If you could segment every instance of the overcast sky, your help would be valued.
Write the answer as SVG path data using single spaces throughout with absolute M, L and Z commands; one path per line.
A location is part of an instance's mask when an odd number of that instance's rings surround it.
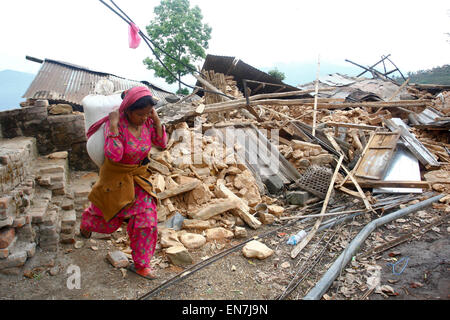
M 217 1 L 213 0 L 190 0 L 191 5 L 198 5 L 204 16 L 204 21 L 212 27 L 212 37 L 207 53 L 219 55 L 234 56 L 259 69 L 274 67 L 279 63 L 306 62 L 316 63 L 319 54 L 322 62 L 348 65 L 346 58 L 367 66 L 377 62 L 381 56 L 390 53 L 392 59 L 403 72 L 430 68 L 450 63 L 450 37 L 444 33 L 450 32 L 450 1 L 440 0 L 416 1 L 389 0 L 363 1 L 238 0 Z M 145 68 L 141 60 L 152 54 L 143 41 L 138 49 L 129 49 L 127 24 L 97 0 L 12 0 L 4 3 L 0 15 L 0 26 L 2 43 L 0 49 L 0 71 L 6 69 L 36 73 L 41 65 L 24 59 L 26 55 L 64 61 L 135 80 L 146 80 L 167 88 L 162 79 L 154 78 L 153 73 Z M 116 2 L 143 30 L 153 17 L 153 8 L 159 4 L 160 0 L 116 0 Z

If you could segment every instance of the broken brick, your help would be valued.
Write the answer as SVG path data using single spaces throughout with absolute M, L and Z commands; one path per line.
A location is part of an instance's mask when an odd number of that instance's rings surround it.
M 8 247 L 14 239 L 15 235 L 15 229 L 13 228 L 5 228 L 0 230 L 0 249 L 3 249 Z

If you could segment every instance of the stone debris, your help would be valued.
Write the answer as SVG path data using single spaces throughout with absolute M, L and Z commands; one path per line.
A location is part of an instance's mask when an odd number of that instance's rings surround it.
M 247 238 L 248 233 L 246 228 L 237 226 L 235 226 L 233 231 L 236 238 Z
M 165 252 L 171 263 L 177 266 L 183 266 L 192 264 L 193 260 L 187 249 L 182 245 L 177 245 L 166 249 Z
M 234 235 L 233 232 L 222 227 L 217 227 L 215 228 L 207 229 L 205 233 L 206 235 L 206 239 L 207 241 L 220 240 L 229 239 L 233 238 Z
M 274 251 L 261 242 L 256 240 L 252 240 L 245 245 L 242 250 L 243 255 L 248 258 L 256 258 L 262 260 L 267 258 L 271 256 L 274 252 Z
M 128 257 L 121 251 L 117 251 L 108 252 L 107 257 L 108 261 L 116 268 L 126 268 L 129 264 Z
M 180 236 L 180 240 L 181 242 L 186 248 L 191 249 L 196 249 L 202 247 L 206 242 L 206 238 L 203 236 L 199 234 L 189 233 L 185 233 Z

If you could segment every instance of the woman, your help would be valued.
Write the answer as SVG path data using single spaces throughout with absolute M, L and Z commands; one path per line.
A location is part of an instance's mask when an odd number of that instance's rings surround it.
M 84 238 L 89 238 L 92 231 L 110 234 L 117 230 L 126 218 L 128 221 L 127 231 L 129 236 L 134 266 L 132 270 L 142 276 L 153 279 L 156 275 L 150 266 L 150 261 L 154 253 L 157 240 L 157 221 L 156 200 L 149 181 L 150 174 L 144 164 L 153 144 L 165 149 L 167 142 L 166 132 L 154 108 L 155 102 L 149 90 L 145 87 L 135 87 L 126 92 L 119 110 L 111 112 L 108 116 L 93 125 L 88 132 L 88 137 L 93 134 L 104 122 L 105 147 L 105 161 L 100 170 L 99 179 L 93 187 L 89 197 L 91 204 L 83 213 L 80 228 L 80 233 Z

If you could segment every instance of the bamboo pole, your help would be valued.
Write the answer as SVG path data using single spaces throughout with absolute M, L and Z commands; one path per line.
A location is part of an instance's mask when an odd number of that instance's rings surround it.
M 312 229 L 304 239 L 298 244 L 296 246 L 291 252 L 291 258 L 295 258 L 298 254 L 310 241 L 316 233 L 323 219 L 322 215 L 316 222 Z M 341 155 L 339 159 L 332 178 L 323 204 L 322 209 L 320 214 L 323 215 L 326 211 L 331 194 L 333 190 L 335 181 L 338 173 L 343 161 L 344 155 Z
M 312 134 L 315 138 L 316 133 L 316 129 L 317 113 L 317 108 L 318 100 L 317 102 L 318 97 L 319 85 L 320 64 L 320 56 L 319 54 L 318 60 L 318 64 L 316 78 L 315 91 L 314 104 L 313 123 Z

